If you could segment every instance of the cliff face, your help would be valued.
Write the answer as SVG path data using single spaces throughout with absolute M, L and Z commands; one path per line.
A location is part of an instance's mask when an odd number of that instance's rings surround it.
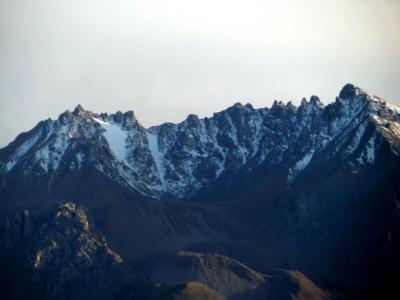
M 21 296 L 28 295 L 34 299 L 79 299 L 86 298 L 90 299 L 110 297 L 126 279 L 122 258 L 108 247 L 104 237 L 97 230 L 87 214 L 86 209 L 71 202 L 68 202 L 60 206 L 43 219 L 39 218 L 32 219 L 26 211 L 8 221 L 1 242 L 2 260 L 11 260 L 6 263 L 13 265 L 14 279 L 19 282 Z M 10 295 L 16 291 L 9 291 Z M 28 225 L 31 221 L 33 225 Z

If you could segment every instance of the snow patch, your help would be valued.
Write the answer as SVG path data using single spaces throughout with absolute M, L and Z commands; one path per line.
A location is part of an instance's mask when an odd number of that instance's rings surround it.
M 162 154 L 160 151 L 158 144 L 158 138 L 157 134 L 148 132 L 146 132 L 148 142 L 150 151 L 154 161 L 158 170 L 160 179 L 164 187 L 165 185 L 165 178 L 164 180 L 165 175 L 165 171 L 164 167 L 163 162 L 164 159 Z
M 124 161 L 126 157 L 127 137 L 127 132 L 122 129 L 118 124 L 107 122 L 97 118 L 92 119 L 99 123 L 104 130 L 103 135 L 106 139 L 116 159 L 120 161 Z
M 366 160 L 369 164 L 373 164 L 375 160 L 376 153 L 375 148 L 375 138 L 371 138 L 368 142 L 367 144 L 366 153 Z
M 218 143 L 217 135 L 218 133 L 216 129 L 214 137 L 213 144 L 214 149 L 218 150 L 222 157 L 222 160 L 217 160 L 216 162 L 218 166 L 218 170 L 216 170 L 216 178 L 218 178 L 225 169 L 226 153 Z
M 366 126 L 364 125 L 360 125 L 357 129 L 355 134 L 351 142 L 347 147 L 344 153 L 346 154 L 344 155 L 350 155 L 354 153 L 354 152 L 360 144 L 362 136 L 363 136 L 366 130 Z
M 292 167 L 294 168 L 289 169 L 289 173 L 287 178 L 288 182 L 288 183 L 292 183 L 301 172 L 305 169 L 312 159 L 314 155 L 314 150 L 311 150 L 311 151 L 304 155 L 305 156 Z
M 39 162 L 40 167 L 47 172 L 51 169 L 52 170 L 57 170 L 58 167 L 65 153 L 65 152 L 69 145 L 70 140 L 68 132 L 71 128 L 68 127 L 68 125 L 63 125 L 59 127 L 56 133 L 53 128 L 52 133 L 55 137 L 54 140 L 49 140 L 51 141 L 45 140 L 46 144 L 39 150 L 35 153 L 34 160 Z
M 23 155 L 25 155 L 33 146 L 37 141 L 39 139 L 39 135 L 36 135 L 26 141 L 20 146 L 18 147 L 11 157 L 7 162 L 5 166 L 5 172 L 8 172 L 13 169 Z
M 104 121 L 98 118 L 93 117 L 93 120 L 98 123 L 102 125 L 109 125 L 110 123 Z
M 385 106 L 395 113 L 395 114 L 400 115 L 400 108 L 395 105 L 388 103 L 387 102 Z
M 78 164 L 78 168 L 80 168 L 85 158 L 85 156 L 82 152 L 78 152 L 80 153 L 77 153 L 75 157 L 76 157 L 76 160 Z

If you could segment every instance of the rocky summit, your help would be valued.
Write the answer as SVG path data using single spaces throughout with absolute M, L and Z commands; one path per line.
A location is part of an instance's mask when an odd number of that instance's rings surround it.
M 270 108 L 256 108 L 238 103 L 208 118 L 190 115 L 180 124 L 167 123 L 147 128 L 142 126 L 132 111 L 110 114 L 89 112 L 79 105 L 74 110 L 62 113 L 57 120 L 42 120 L 30 131 L 22 133 L 0 152 L 0 257 L 2 297 L 10 299 L 383 299 L 395 291 L 400 268 L 400 108 L 351 84 L 343 86 L 336 100 L 325 106 L 317 96 L 302 100 L 300 106 L 275 101 Z

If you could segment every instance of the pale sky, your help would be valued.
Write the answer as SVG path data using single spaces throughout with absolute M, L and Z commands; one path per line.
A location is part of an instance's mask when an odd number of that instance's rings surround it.
M 395 104 L 400 104 L 400 0 L 286 0 L 268 1 L 200 0 L 131 0 L 67 0 L 0 0 L 0 148 L 12 141 L 18 133 L 31 129 L 38 121 L 49 117 L 54 118 L 67 109 L 72 109 L 79 103 L 87 109 L 97 112 L 110 112 L 132 110 L 145 127 L 169 121 L 178 123 L 191 113 L 204 117 L 240 101 L 258 107 L 270 106 L 274 99 L 299 103 L 303 96 L 317 95 L 326 103 L 333 101 L 345 83 L 351 82 Z

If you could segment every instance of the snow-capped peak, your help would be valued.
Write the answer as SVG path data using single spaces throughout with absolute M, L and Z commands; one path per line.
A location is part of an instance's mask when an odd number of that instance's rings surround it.
M 348 161 L 355 172 L 374 164 L 383 142 L 388 142 L 396 156 L 400 151 L 400 109 L 374 96 L 351 84 L 346 84 L 334 103 L 324 106 L 317 96 L 312 96 L 309 101 L 303 99 L 299 108 L 292 104 L 275 101 L 271 108 L 254 109 L 251 105 L 237 103 L 225 110 L 214 114 L 211 118 L 201 118 L 191 114 L 182 122 L 177 124 L 167 123 L 147 129 L 140 125 L 132 111 L 109 114 L 98 114 L 85 110 L 80 104 L 72 111 L 63 112 L 57 120 L 50 120 L 40 123 L 30 132 L 22 134 L 6 148 L 0 150 L 0 176 L 15 172 L 22 172 L 30 176 L 55 176 L 64 172 L 74 171 L 91 166 L 111 179 L 127 187 L 132 188 L 147 196 L 158 197 L 169 195 L 179 198 L 189 197 L 221 177 L 226 178 L 261 167 L 287 165 L 287 180 L 290 187 L 320 156 Z

